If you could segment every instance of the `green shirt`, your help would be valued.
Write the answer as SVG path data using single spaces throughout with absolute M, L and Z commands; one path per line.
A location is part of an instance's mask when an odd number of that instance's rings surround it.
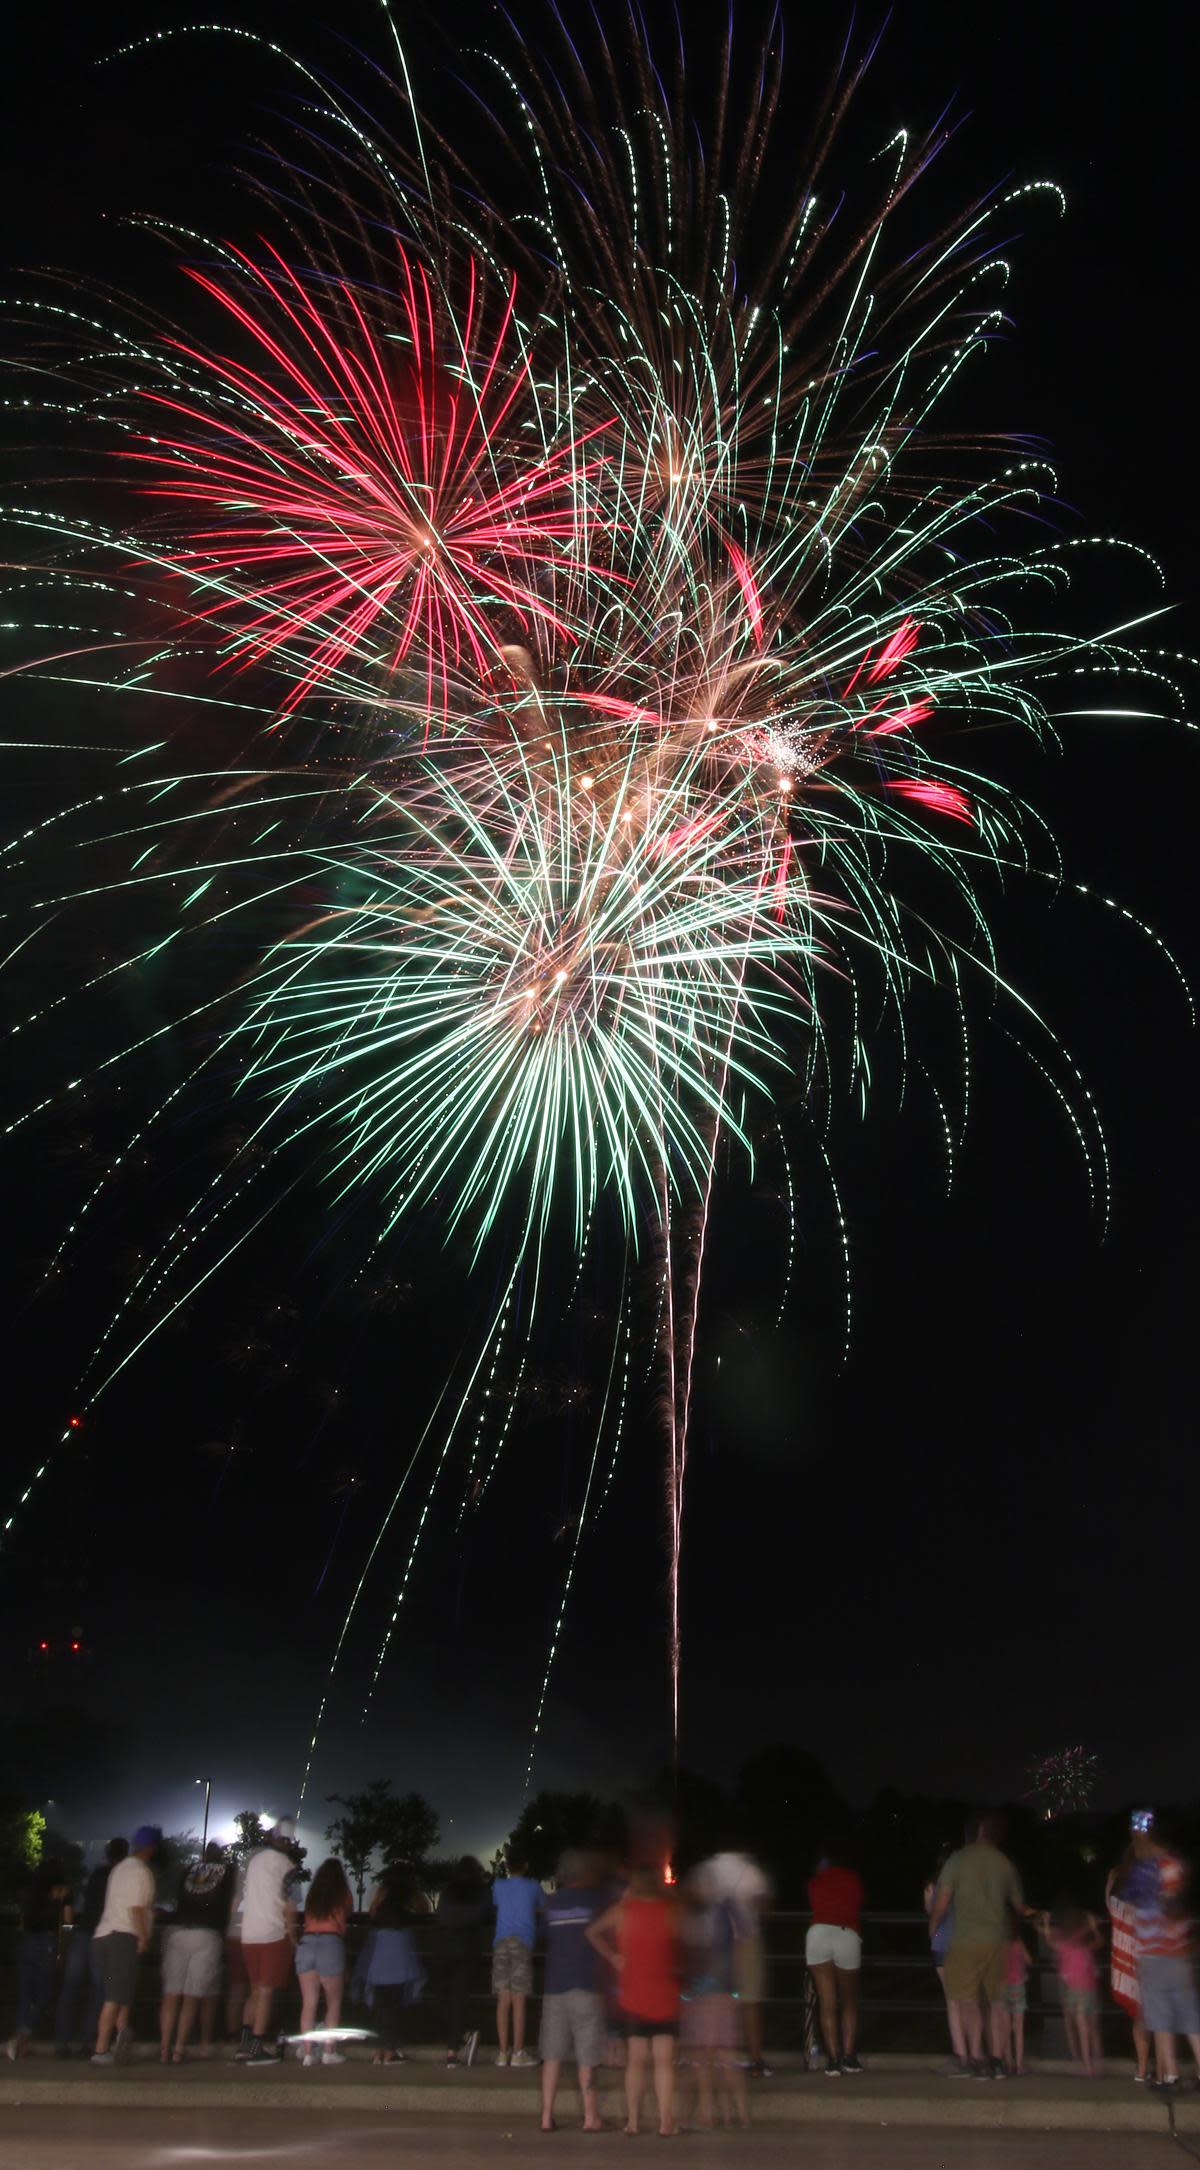
M 950 1890 L 953 1901 L 953 1943 L 993 1943 L 1008 1937 L 1012 1927 L 1009 1909 L 1022 1910 L 1024 1901 L 1020 1881 L 1012 1862 L 993 1845 L 978 1840 L 956 1851 L 946 1862 L 939 1876 L 939 1888 Z

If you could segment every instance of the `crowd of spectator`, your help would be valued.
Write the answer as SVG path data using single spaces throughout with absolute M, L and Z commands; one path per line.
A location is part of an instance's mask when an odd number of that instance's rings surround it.
M 24 2057 L 52 2005 L 55 2054 L 88 2056 L 99 2067 L 123 2061 L 133 2050 L 132 2016 L 140 1964 L 161 1927 L 158 2055 L 165 2066 L 214 2054 L 222 2003 L 229 2054 L 248 2068 L 277 2064 L 292 2046 L 304 2068 L 345 2063 L 348 2045 L 360 2040 L 381 2067 L 404 2062 L 421 2025 L 429 1956 L 446 2024 L 446 2066 L 473 2065 L 481 2044 L 468 2004 L 482 1942 L 490 1938 L 497 2067 L 541 2067 L 541 2125 L 553 2130 L 564 2066 L 576 2068 L 584 2131 L 600 2129 L 597 2081 L 602 2066 L 623 2066 L 627 2131 L 636 2133 L 649 2095 L 663 2136 L 678 2129 L 678 2065 L 690 2074 L 694 2122 L 746 2124 L 750 2081 L 770 2077 L 762 2043 L 769 1966 L 763 1926 L 772 1900 L 768 1877 L 745 1853 L 717 1852 L 676 1881 L 662 1844 L 632 1849 L 629 1860 L 573 1848 L 545 1884 L 514 1856 L 493 1879 L 469 1856 L 453 1867 L 434 1906 L 415 1866 L 385 1868 L 370 1899 L 353 1973 L 347 1983 L 353 1893 L 342 1862 L 331 1856 L 308 1879 L 292 1821 L 281 1818 L 239 1864 L 215 1841 L 185 1866 L 169 1912 L 155 1908 L 162 1831 L 149 1824 L 111 1842 L 79 1891 L 56 1859 L 42 1861 L 21 1898 L 16 2018 L 6 2055 Z M 1200 2073 L 1200 2010 L 1194 1974 L 1190 1868 L 1145 1809 L 1134 1814 L 1127 1850 L 1106 1881 L 1107 1921 L 1065 1897 L 1042 1909 L 1029 1904 L 995 1816 L 975 1815 L 961 1847 L 944 1852 L 923 1892 L 932 1962 L 944 1994 L 951 2047 L 950 2077 L 982 2080 L 1024 2077 L 1027 1980 L 1041 1943 L 1056 1969 L 1069 2054 L 1086 2077 L 1101 2071 L 1100 1964 L 1108 1931 L 1111 1996 L 1131 2021 L 1135 2082 L 1179 2087 L 1178 2042 L 1188 2042 Z M 811 1875 L 805 1952 L 828 2079 L 856 2078 L 865 1890 L 848 1850 L 829 1844 Z M 285 2039 L 276 2024 L 277 2001 L 294 1976 L 299 1990 L 299 2028 Z M 526 2040 L 537 1952 L 544 1953 L 538 2050 Z M 348 1997 L 361 2020 L 344 2023 Z

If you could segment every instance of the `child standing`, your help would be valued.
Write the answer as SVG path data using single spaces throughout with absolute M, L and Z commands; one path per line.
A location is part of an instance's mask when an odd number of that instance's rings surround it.
M 626 1895 L 586 1927 L 587 1938 L 618 1973 L 617 1999 L 628 2048 L 625 2083 L 627 2115 L 626 2134 L 637 2134 L 648 2063 L 652 2058 L 660 2137 L 675 2137 L 675 2047 L 679 2029 L 680 1995 L 680 1956 L 678 1907 L 660 1868 L 647 1866 L 634 1869 Z
M 1005 1949 L 1003 1977 L 995 2017 L 995 2053 L 1000 2057 L 1006 2073 L 1013 2077 L 1025 2077 L 1027 2069 L 1024 2062 L 1024 2034 L 1027 1999 L 1026 1979 L 1030 1965 L 1030 1956 L 1022 1924 L 1013 1924 Z
M 1070 1903 L 1057 1905 L 1052 1916 L 1045 1918 L 1045 1932 L 1054 1955 L 1059 1978 L 1069 2051 L 1079 2060 L 1086 2077 L 1098 2077 L 1101 2063 L 1097 1986 L 1097 1952 L 1100 1941 L 1100 1926 L 1095 1916 Z
M 535 2066 L 539 2060 L 525 2049 L 526 2006 L 533 1987 L 533 1952 L 537 1937 L 538 1918 L 543 1896 L 540 1884 L 527 1874 L 525 1861 L 509 1858 L 506 1875 L 496 1879 L 491 1888 L 496 1914 L 492 1961 L 492 1990 L 496 1999 L 498 2040 L 497 2066 Z M 512 2029 L 512 2054 L 509 2050 L 510 2021 Z

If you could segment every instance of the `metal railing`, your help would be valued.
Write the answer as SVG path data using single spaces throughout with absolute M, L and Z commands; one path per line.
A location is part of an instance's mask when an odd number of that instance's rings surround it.
M 860 2004 L 863 2043 L 876 2049 L 937 2053 L 946 2047 L 945 2003 L 930 1953 L 927 1922 L 923 1914 L 872 1910 L 864 1914 Z M 765 2018 L 767 2040 L 775 2049 L 811 2050 L 816 2047 L 815 1999 L 804 1956 L 805 1936 L 811 1917 L 807 1912 L 776 1911 L 763 1920 L 769 1971 Z M 1056 1973 L 1048 1955 L 1038 1955 L 1027 1978 L 1029 2046 L 1053 2054 L 1061 2053 L 1061 2010 Z M 432 1916 L 414 1931 L 429 1976 L 418 2031 L 433 2041 L 443 2023 L 441 1986 L 444 1970 L 436 1919 Z M 156 2033 L 161 1933 L 140 1966 L 134 2030 L 142 2037 Z M 11 2026 L 16 2004 L 17 1929 L 12 1923 L 0 1925 L 0 2040 Z M 490 1939 L 482 1938 L 469 1997 L 476 2016 L 490 2008 Z M 1127 2020 L 1102 1994 L 1101 2010 L 1106 2036 L 1114 2048 L 1127 2043 Z M 348 1970 L 351 1974 L 369 1926 L 361 1917 L 351 1923 L 348 1935 Z M 290 2029 L 299 2006 L 295 1981 L 280 1997 L 283 2025 Z M 539 2001 L 542 1957 L 535 1954 L 534 2006 Z M 44 2017 L 40 2034 L 52 2033 L 53 2014 Z

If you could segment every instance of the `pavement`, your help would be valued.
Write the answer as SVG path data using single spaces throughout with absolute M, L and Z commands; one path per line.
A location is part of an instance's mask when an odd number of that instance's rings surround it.
M 356 2121 L 356 2148 L 381 2119 L 384 2129 L 417 2120 L 432 2132 L 444 2119 L 465 2130 L 482 2123 L 526 2136 L 537 2123 L 539 2071 L 498 2070 L 489 2062 L 448 2070 L 438 2052 L 417 2050 L 399 2067 L 373 2068 L 367 2052 L 358 2047 L 341 2067 L 304 2071 L 293 2061 L 256 2071 L 231 2063 L 227 2053 L 166 2068 L 146 2044 L 130 2064 L 102 2069 L 37 2053 L 13 2065 L 0 2059 L 0 2134 L 11 2134 L 17 2110 L 83 2117 L 100 2141 L 117 2112 L 128 2112 L 156 2126 L 182 2112 L 206 2118 L 266 2112 L 281 2131 L 289 2113 Z M 898 2055 L 873 2057 L 862 2077 L 829 2081 L 794 2057 L 780 2057 L 772 2079 L 751 2084 L 751 2116 L 764 2133 L 788 2127 L 887 2129 L 893 2136 L 917 2128 L 928 2137 L 954 2132 L 960 2149 L 964 2134 L 1109 2134 L 1161 2142 L 1175 2131 L 1174 2158 L 1182 2170 L 1184 2142 L 1200 2162 L 1200 2096 L 1189 2082 L 1170 2108 L 1161 2096 L 1133 2083 L 1131 2064 L 1115 2063 L 1100 2080 L 1085 2080 L 1061 2065 L 1047 2064 L 1020 2082 L 964 2082 L 946 2078 L 933 2059 Z M 605 2070 L 599 2087 L 602 2116 L 623 2123 L 622 2074 Z M 558 2103 L 560 2122 L 566 2128 L 578 2115 L 578 2095 L 565 2083 Z M 690 2101 L 687 2072 L 680 2083 L 685 2115 Z M 180 2162 L 205 2160 L 202 2153 L 160 2158 Z M 289 2143 L 297 2155 L 305 2143 L 297 2130 Z M 712 2148 L 710 2136 L 697 2135 L 696 2145 Z
M 543 2137 L 529 2118 L 487 2121 L 455 2114 L 420 2117 L 374 2112 L 352 2118 L 332 2109 L 314 2110 L 303 2122 L 267 2107 L 201 2110 L 109 2107 L 9 2106 L 7 2088 L 0 2106 L 0 2170 L 352 2170 L 394 2170 L 399 2160 L 406 2170 L 479 2170 L 479 2165 L 537 2165 L 544 2170 L 579 2170 L 593 2160 L 660 2159 L 660 2143 L 652 2135 L 628 2141 L 610 2133 L 591 2138 L 574 2131 Z M 1186 2170 L 1188 2155 L 1168 2137 L 1165 2115 L 1154 2132 L 974 2130 L 955 2127 L 933 2132 L 813 2121 L 800 2136 L 794 2127 L 765 2126 L 742 2133 L 686 2134 L 671 2142 L 668 2162 L 688 2170 L 888 2170 Z

